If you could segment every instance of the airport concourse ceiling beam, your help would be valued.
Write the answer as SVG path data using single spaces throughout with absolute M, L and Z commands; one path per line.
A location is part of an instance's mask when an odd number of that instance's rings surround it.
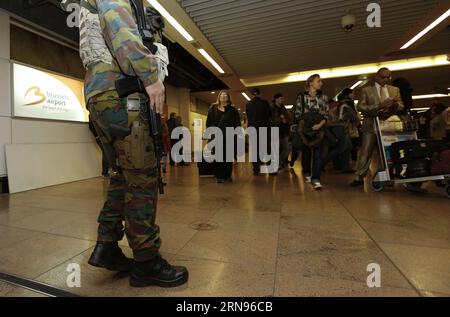
M 407 32 L 392 45 L 386 53 L 387 55 L 400 52 L 403 50 L 407 51 L 413 51 L 426 43 L 450 26 L 450 0 L 441 0 L 441 2 L 430 12 L 417 21 L 413 27 L 407 30 Z M 450 36 L 446 40 L 448 45 L 450 46 Z M 449 54 L 450 52 L 450 47 L 449 48 Z M 450 34 L 448 31 L 447 34 Z
M 223 58 L 198 27 L 187 13 L 183 9 L 177 0 L 159 0 L 158 2 L 188 34 L 180 32 L 166 16 L 166 24 L 165 35 L 171 40 L 179 44 L 198 60 L 229 87 L 233 91 L 241 92 L 246 90 L 240 79 L 232 68 Z M 190 41 L 186 38 L 188 35 L 193 39 Z M 147 0 L 151 5 L 153 1 Z M 222 70 L 222 72 L 218 71 L 218 68 Z M 214 67 L 213 63 L 217 64 Z

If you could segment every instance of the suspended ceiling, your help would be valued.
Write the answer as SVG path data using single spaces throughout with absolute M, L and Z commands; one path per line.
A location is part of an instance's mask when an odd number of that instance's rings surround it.
M 369 28 L 366 24 L 367 15 L 366 6 L 371 1 L 351 0 L 178 0 L 180 4 L 219 53 L 236 73 L 241 78 L 311 69 L 358 64 L 377 61 L 412 28 L 440 4 L 441 0 L 387 0 L 375 1 L 381 5 L 382 28 Z M 348 12 L 357 16 L 357 25 L 352 32 L 346 34 L 340 26 L 341 18 Z M 446 47 L 450 49 L 448 42 Z

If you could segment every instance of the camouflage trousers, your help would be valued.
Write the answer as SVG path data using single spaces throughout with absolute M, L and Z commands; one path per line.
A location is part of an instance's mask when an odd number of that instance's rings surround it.
M 149 127 L 146 113 L 145 100 L 141 101 L 137 111 L 128 111 L 127 106 L 127 100 L 118 98 L 117 93 L 113 91 L 95 96 L 89 100 L 88 108 L 90 112 L 91 119 L 100 137 L 104 150 L 109 152 L 109 157 L 118 167 L 118 171 L 111 176 L 110 182 L 107 194 L 107 198 L 98 218 L 99 225 L 98 230 L 98 241 L 105 242 L 114 242 L 122 240 L 125 233 L 136 261 L 147 261 L 158 255 L 161 242 L 159 232 L 159 228 L 155 223 L 158 195 L 156 163 L 156 158 L 153 141 L 149 133 Z M 141 127 L 141 132 L 133 134 L 127 137 L 118 137 L 114 135 L 111 124 L 125 129 L 136 124 Z

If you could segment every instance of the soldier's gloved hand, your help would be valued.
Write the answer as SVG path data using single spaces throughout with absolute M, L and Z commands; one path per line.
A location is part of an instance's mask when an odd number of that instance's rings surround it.
M 161 80 L 158 80 L 158 81 L 151 85 L 146 87 L 146 90 L 148 95 L 150 99 L 150 104 L 153 109 L 159 114 L 163 112 L 165 101 L 165 88 Z

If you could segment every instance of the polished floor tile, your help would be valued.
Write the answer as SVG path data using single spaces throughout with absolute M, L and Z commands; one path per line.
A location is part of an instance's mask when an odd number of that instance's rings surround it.
M 213 230 L 199 231 L 179 253 L 180 255 L 238 264 L 251 268 L 253 267 L 271 273 L 275 273 L 276 252 L 278 245 L 278 236 L 279 214 L 270 212 L 241 213 L 227 209 L 222 211 L 213 218 L 211 222 Z
M 2 297 L 6 296 L 7 293 L 11 292 L 14 288 L 14 286 L 8 283 L 1 281 L 0 282 L 0 297 Z
M 11 227 L 20 228 L 43 232 L 50 232 L 55 229 L 73 225 L 75 227 L 77 222 L 84 218 L 83 216 L 76 213 L 69 212 L 57 210 L 34 210 L 33 213 L 18 219 L 11 219 L 3 224 Z
M 60 263 L 56 266 L 37 277 L 37 281 L 45 283 L 72 293 L 84 296 L 131 297 L 137 296 L 138 290 L 129 286 L 129 274 L 114 272 L 103 269 L 90 266 L 87 262 L 94 248 L 90 248 L 85 251 Z M 80 265 L 80 287 L 69 287 L 67 284 L 67 276 L 68 278 L 67 266 L 72 263 Z M 126 256 L 131 257 L 132 253 L 128 247 L 121 246 Z M 163 256 L 170 261 L 173 259 L 174 255 L 162 252 Z
M 323 277 L 319 278 L 305 277 L 300 273 L 281 273 L 277 275 L 275 291 L 275 296 L 292 297 L 296 297 L 300 296 L 307 297 L 378 297 L 417 297 L 420 295 L 411 288 L 395 288 L 391 287 L 369 288 L 365 282 L 344 280 Z
M 381 282 L 383 286 L 390 287 L 411 288 L 408 282 L 401 273 L 384 254 L 373 242 L 369 241 L 352 240 L 339 238 L 329 238 L 321 243 L 309 241 L 304 243 L 311 242 L 310 246 L 305 246 L 303 250 L 278 256 L 277 265 L 277 273 L 285 273 L 300 274 L 305 277 L 313 279 L 318 278 L 336 279 L 366 283 L 367 279 L 371 272 L 367 272 L 369 265 L 374 264 L 379 265 L 381 270 Z
M 27 230 L 9 227 L 0 225 L 0 249 L 9 247 L 26 240 L 31 239 L 39 235 L 39 233 L 34 231 Z M 0 253 L 1 255 L 1 250 Z
M 97 224 L 98 214 L 89 214 L 85 215 L 75 214 L 75 216 L 72 215 L 70 216 L 71 220 L 67 222 L 67 219 L 61 220 L 59 224 L 53 227 L 46 232 L 58 235 L 74 238 L 85 240 L 97 241 L 97 236 L 98 222 Z
M 49 297 L 39 292 L 30 290 L 25 288 L 9 284 L 5 282 L 0 281 L 0 297 Z
M 70 238 L 43 233 L 31 239 L 25 240 L 8 247 L 0 249 L 0 271 L 20 276 L 26 278 L 34 278 L 56 266 L 77 254 L 82 252 L 91 247 L 94 243 L 90 241 Z
M 450 249 L 419 247 L 407 245 L 397 244 L 381 243 L 380 246 L 384 251 L 394 262 L 415 287 L 420 290 L 446 294 L 450 294 Z
M 172 260 L 179 265 L 186 266 L 189 270 L 190 275 L 189 282 L 185 285 L 172 290 L 168 289 L 149 288 L 139 289 L 136 296 L 208 296 L 231 297 L 262 297 L 273 296 L 273 288 L 275 275 L 264 271 L 256 267 L 254 268 L 237 264 L 212 261 L 181 256 L 177 256 Z
M 74 198 L 41 194 L 38 192 L 33 192 L 29 193 L 23 193 L 11 195 L 9 204 L 13 206 L 29 206 L 33 207 L 51 209 L 74 212 L 85 213 L 97 213 L 103 205 L 104 201 L 103 196 L 92 198 Z
M 171 263 L 188 266 L 191 280 L 186 285 L 173 289 L 163 289 L 152 287 L 141 289 L 129 288 L 128 274 L 120 274 L 92 267 L 87 264 L 97 236 L 97 218 L 105 197 L 107 181 L 101 178 L 87 180 L 10 195 L 0 195 L 0 271 L 35 279 L 77 294 L 89 296 L 389 296 L 448 296 L 450 292 L 450 218 L 449 201 L 440 189 L 432 184 L 426 184 L 427 194 L 413 195 L 399 185 L 380 193 L 373 193 L 369 187 L 354 189 L 349 187 L 352 176 L 330 171 L 324 174 L 322 192 L 314 191 L 310 184 L 305 183 L 298 166 L 277 176 L 252 176 L 250 165 L 236 165 L 233 184 L 219 184 L 212 178 L 198 178 L 196 164 L 185 167 L 177 167 L 164 176 L 168 184 L 165 195 L 159 197 L 157 221 L 161 228 L 162 245 L 161 252 Z M 81 264 L 82 288 L 68 288 L 66 266 L 71 263 Z M 368 288 L 367 283 L 367 266 L 372 263 L 380 264 L 381 271 L 381 288 Z M 13 289 L 0 283 L 0 296 L 35 296 L 33 292 L 21 289 Z M 133 255 L 125 238 L 120 244 L 128 256 Z
M 26 217 L 38 215 L 43 212 L 48 210 L 44 208 L 39 208 L 28 206 L 14 205 L 16 206 L 10 206 L 6 209 L 0 210 L 0 225 L 7 225 L 11 223 L 19 221 Z
M 427 297 L 450 297 L 450 294 L 441 293 L 429 291 L 421 291 L 422 296 Z

